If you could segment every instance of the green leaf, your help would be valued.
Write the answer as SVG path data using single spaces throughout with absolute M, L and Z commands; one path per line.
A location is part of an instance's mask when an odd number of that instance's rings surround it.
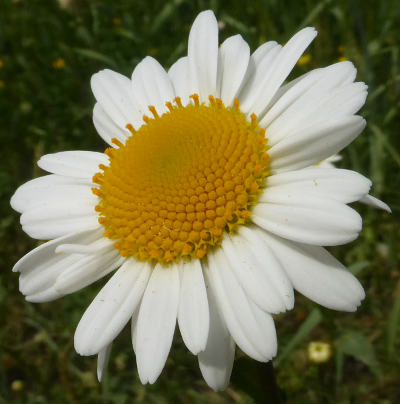
M 397 285 L 396 292 L 394 300 L 393 307 L 390 313 L 387 328 L 387 352 L 390 357 L 394 353 L 395 347 L 396 338 L 400 322 L 400 281 Z
M 277 357 L 275 361 L 277 365 L 283 361 L 294 349 L 297 346 L 304 340 L 305 340 L 314 328 L 319 324 L 322 319 L 322 315 L 319 309 L 315 307 L 293 337 L 289 341 L 283 348 L 281 352 Z
M 101 61 L 115 68 L 117 67 L 115 61 L 109 57 L 103 54 L 96 51 L 90 49 L 78 48 L 74 48 L 74 51 L 80 55 L 90 59 Z
M 182 0 L 173 0 L 171 1 L 166 3 L 162 9 L 160 11 L 155 17 L 153 21 L 151 26 L 149 27 L 149 31 L 153 34 L 157 32 L 160 28 L 174 13 L 177 8 L 184 1 Z
M 368 261 L 362 261 L 348 266 L 348 270 L 354 275 L 358 275 L 361 271 L 370 265 L 370 262 Z
M 365 335 L 357 331 L 348 331 L 340 337 L 336 344 L 336 359 L 337 365 L 340 365 L 340 369 L 338 369 L 337 374 L 338 381 L 341 381 L 342 369 L 344 361 L 343 355 L 351 356 L 367 365 L 372 372 L 379 378 L 381 375 L 381 371 L 379 363 L 376 358 L 374 348 L 373 346 Z

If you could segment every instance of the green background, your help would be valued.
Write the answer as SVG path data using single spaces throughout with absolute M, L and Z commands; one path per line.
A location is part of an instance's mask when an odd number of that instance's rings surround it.
M 356 206 L 364 217 L 364 229 L 358 240 L 348 245 L 331 249 L 360 279 L 366 290 L 367 298 L 356 313 L 343 313 L 326 310 L 297 294 L 295 310 L 276 317 L 279 346 L 278 356 L 274 363 L 276 379 L 284 401 L 290 403 L 399 403 L 400 399 L 399 321 L 400 317 L 399 218 L 400 161 L 399 146 L 399 74 L 400 2 L 395 0 L 289 1 L 217 1 L 153 0 L 75 1 L 62 8 L 57 1 L 0 0 L 0 277 L 0 403 L 257 403 L 272 402 L 265 390 L 265 365 L 260 365 L 238 352 L 229 389 L 223 393 L 213 393 L 202 380 L 195 357 L 187 351 L 177 333 L 166 367 L 154 386 L 142 386 L 138 378 L 128 330 L 124 330 L 114 345 L 108 372 L 102 384 L 98 384 L 95 377 L 96 357 L 79 357 L 73 350 L 74 330 L 84 310 L 102 285 L 101 281 L 82 291 L 57 301 L 43 304 L 28 304 L 18 290 L 18 275 L 11 272 L 12 264 L 37 244 L 20 230 L 18 215 L 9 207 L 9 199 L 18 185 L 43 173 L 35 164 L 42 154 L 66 150 L 103 150 L 105 146 L 92 125 L 91 115 L 94 102 L 89 83 L 92 74 L 103 68 L 110 68 L 129 76 L 137 63 L 148 54 L 154 56 L 167 68 L 179 57 L 185 54 L 189 29 L 198 11 L 213 8 L 220 23 L 220 40 L 239 32 L 253 49 L 270 38 L 284 43 L 300 28 L 312 24 L 320 33 L 308 51 L 312 58 L 306 66 L 296 66 L 290 78 L 317 67 L 326 66 L 343 57 L 352 60 L 358 68 L 358 80 L 368 83 L 370 94 L 361 113 L 368 120 L 368 126 L 361 136 L 343 152 L 339 166 L 356 170 L 374 180 L 373 194 L 389 203 L 393 210 L 392 215 L 361 205 Z M 327 363 L 318 365 L 307 360 L 307 346 L 310 341 L 324 341 L 332 344 L 333 356 Z M 66 63 L 58 69 L 53 64 L 60 57 Z

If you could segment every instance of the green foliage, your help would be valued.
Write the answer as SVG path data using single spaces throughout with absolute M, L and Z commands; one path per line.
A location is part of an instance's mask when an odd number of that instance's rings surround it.
M 301 325 L 296 332 L 281 350 L 274 363 L 279 366 L 280 363 L 302 342 L 306 339 L 313 330 L 320 323 L 322 319 L 322 315 L 319 309 L 315 308 L 312 311 Z
M 18 275 L 11 272 L 12 265 L 35 245 L 20 229 L 18 215 L 9 208 L 9 200 L 16 187 L 31 178 L 44 174 L 35 165 L 42 154 L 66 150 L 103 150 L 105 146 L 95 132 L 91 119 L 94 100 L 90 90 L 90 76 L 101 69 L 109 67 L 129 76 L 135 65 L 146 55 L 153 55 L 167 68 L 185 53 L 190 26 L 199 11 L 209 8 L 214 10 L 220 23 L 221 40 L 239 32 L 253 49 L 270 38 L 285 43 L 301 26 L 314 25 L 320 33 L 308 52 L 313 56 L 307 66 L 297 66 L 291 78 L 317 67 L 329 65 L 342 57 L 352 60 L 358 68 L 358 80 L 368 83 L 370 95 L 361 113 L 367 118 L 368 128 L 343 154 L 341 166 L 359 171 L 374 180 L 373 194 L 389 203 L 394 212 L 392 216 L 365 206 L 357 206 L 364 218 L 364 230 L 356 243 L 331 249 L 360 279 L 366 290 L 367 299 L 356 313 L 337 313 L 322 309 L 298 294 L 295 310 L 276 317 L 279 351 L 275 367 L 279 387 L 288 403 L 399 403 L 400 399 L 399 323 L 400 319 L 399 254 L 400 139 L 398 135 L 400 102 L 399 42 L 400 28 L 398 0 L 300 0 L 296 1 L 262 0 L 247 2 L 240 0 L 134 0 L 74 0 L 64 9 L 54 0 L 0 0 L 0 203 L 0 264 L 1 268 L 0 305 L 0 403 L 38 404 L 43 403 L 249 403 L 268 402 L 254 382 L 263 383 L 263 367 L 238 352 L 231 385 L 225 393 L 213 393 L 201 379 L 196 360 L 186 349 L 177 335 L 163 374 L 154 386 L 142 386 L 138 378 L 128 330 L 124 330 L 114 345 L 108 372 L 101 386 L 95 379 L 96 358 L 81 358 L 73 350 L 73 333 L 82 313 L 101 286 L 102 281 L 83 291 L 54 302 L 36 305 L 25 302 L 18 290 Z M 320 365 L 310 363 L 306 356 L 307 343 L 313 340 L 327 341 L 334 347 L 336 360 Z
M 336 353 L 337 375 L 337 381 L 342 382 L 343 371 L 344 355 L 348 355 L 362 362 L 369 367 L 372 372 L 379 378 L 381 377 L 381 371 L 379 363 L 376 358 L 373 346 L 365 335 L 357 331 L 346 331 L 341 335 L 336 344 Z

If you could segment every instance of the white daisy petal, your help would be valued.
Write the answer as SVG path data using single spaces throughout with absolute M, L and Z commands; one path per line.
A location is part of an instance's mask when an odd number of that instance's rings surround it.
M 260 309 L 256 304 L 249 300 L 249 306 L 251 310 L 257 324 L 260 330 L 261 335 L 265 342 L 264 344 L 266 347 L 264 348 L 267 362 L 276 356 L 278 347 L 277 337 L 275 325 L 273 318 L 270 314 Z
M 270 360 L 276 351 L 276 342 L 267 339 L 263 333 L 263 326 L 257 321 L 258 316 L 253 313 L 257 307 L 249 301 L 240 284 L 237 280 L 231 269 L 225 254 L 220 248 L 208 254 L 209 263 L 205 273 L 216 297 L 219 307 L 224 317 L 227 326 L 233 338 L 238 346 L 248 355 L 254 359 L 261 361 L 266 361 Z
M 290 82 L 279 90 L 281 94 L 262 119 L 260 125 L 268 129 L 269 144 L 274 145 L 287 135 L 288 131 L 286 127 L 296 128 L 297 124 L 293 126 L 293 121 L 297 122 L 302 120 L 305 115 L 308 120 L 310 116 L 314 119 L 319 118 L 309 112 L 318 108 L 319 100 L 325 96 L 330 94 L 335 89 L 348 85 L 354 81 L 356 74 L 356 70 L 351 62 L 341 62 L 324 68 L 316 69 Z
M 118 139 L 121 143 L 125 144 L 126 140 L 130 136 L 130 132 L 126 129 L 123 129 L 115 124 L 115 123 L 107 114 L 99 103 L 96 103 L 93 110 L 93 122 L 96 129 L 98 133 L 106 143 L 113 147 L 117 147 L 112 141 L 113 137 L 114 138 Z
M 355 83 L 351 83 L 338 89 L 329 97 L 328 96 L 321 100 L 320 108 L 316 110 L 318 112 L 320 119 L 324 119 L 334 114 L 335 116 L 350 115 L 357 113 L 365 103 L 368 92 L 368 88 L 366 84 L 362 82 L 357 82 Z
M 296 199 L 298 194 L 309 195 L 313 195 L 334 200 L 345 203 L 350 203 L 358 200 L 368 193 L 372 183 L 369 179 L 353 171 L 342 169 L 313 167 L 305 169 L 280 173 L 267 177 L 266 187 L 262 194 L 259 196 L 258 201 L 262 203 L 268 203 L 270 194 L 279 193 L 286 194 L 288 198 Z
M 33 303 L 43 303 L 53 301 L 64 296 L 64 295 L 59 293 L 54 287 L 50 286 L 46 288 L 45 288 L 39 292 L 30 295 L 26 295 L 25 297 L 26 301 Z
M 253 231 L 254 227 L 247 226 L 239 228 L 238 234 L 242 237 L 242 240 L 247 240 L 248 249 L 252 251 L 254 255 L 262 265 L 261 267 L 267 275 L 270 282 L 273 286 L 283 302 L 283 307 L 281 307 L 281 311 L 289 310 L 293 308 L 294 304 L 294 294 L 292 285 L 279 262 L 274 255 L 273 252 L 257 234 Z
M 246 74 L 246 78 L 252 81 L 254 80 L 250 76 L 255 76 L 255 78 L 262 78 L 262 72 L 264 68 L 268 68 L 268 63 L 266 63 L 265 57 L 270 54 L 272 50 L 276 48 L 279 50 L 283 47 L 275 41 L 268 41 L 259 46 L 251 55 L 251 63 L 252 68 Z M 274 59 L 266 59 L 270 62 Z M 250 84 L 246 82 L 246 85 Z
M 334 163 L 335 163 L 342 160 L 342 156 L 341 156 L 337 154 L 334 155 L 329 157 L 321 162 L 320 162 L 315 166 L 318 166 L 318 168 L 336 168 Z
M 313 165 L 338 152 L 352 142 L 362 131 L 366 124 L 365 120 L 359 116 L 347 116 L 338 120 L 328 121 L 307 127 L 299 129 L 295 135 L 287 137 L 271 148 L 268 153 L 271 159 L 271 170 L 273 173 L 304 168 Z
M 49 199 L 40 203 L 25 211 L 21 216 L 20 220 L 23 230 L 30 236 L 37 239 L 47 240 L 63 236 L 67 234 L 88 230 L 92 230 L 100 227 L 98 221 L 96 212 L 94 211 L 95 205 L 92 199 L 88 198 L 75 198 L 71 200 L 59 200 L 55 203 Z
M 139 112 L 142 115 L 149 115 L 150 113 L 147 106 L 154 106 L 159 114 L 161 114 L 167 111 L 165 104 L 168 101 L 172 102 L 175 97 L 174 90 L 170 79 L 164 68 L 153 58 L 147 55 L 136 67 L 132 75 L 132 90 L 138 102 Z
M 136 343 L 137 337 L 136 339 L 137 333 L 137 321 L 139 313 L 140 306 L 138 306 L 134 312 L 131 319 L 131 336 L 132 346 L 135 353 L 136 355 Z
M 312 91 L 299 98 L 299 102 L 290 107 L 277 119 L 272 124 L 268 129 L 268 133 L 271 137 L 271 146 L 275 145 L 279 140 L 289 136 L 297 136 L 297 133 L 304 128 L 309 128 L 311 119 L 314 125 L 328 121 L 338 121 L 344 117 L 352 115 L 358 111 L 365 102 L 367 94 L 367 86 L 363 83 L 359 82 L 357 83 L 351 83 L 336 89 L 316 94 Z M 318 90 L 318 87 L 314 90 Z
M 393 212 L 392 211 L 390 207 L 386 203 L 371 195 L 364 195 L 363 197 L 359 199 L 359 202 L 363 203 L 367 205 L 372 206 L 379 209 L 383 210 L 389 213 Z
M 106 369 L 107 369 L 108 364 L 112 346 L 111 342 L 109 345 L 104 348 L 98 353 L 97 366 L 97 378 L 100 383 L 102 379 Z
M 20 190 L 17 196 L 17 201 L 23 209 L 23 213 L 27 213 L 29 216 L 29 211 L 37 209 L 45 209 L 51 204 L 55 204 L 62 203 L 64 207 L 68 205 L 71 206 L 71 211 L 73 211 L 75 206 L 82 210 L 84 214 L 94 214 L 94 208 L 99 202 L 98 197 L 93 194 L 91 190 L 91 186 L 84 184 L 70 184 L 66 185 L 62 184 L 55 184 L 53 185 L 49 184 L 48 186 L 30 187 Z
M 100 237 L 99 232 L 93 231 L 86 231 L 82 233 L 69 235 L 61 237 L 43 244 L 33 250 L 20 259 L 14 266 L 13 271 L 22 273 L 19 279 L 20 285 L 20 291 L 25 295 L 30 295 L 39 293 L 53 286 L 54 282 L 59 274 L 67 268 L 77 257 L 68 256 L 55 253 L 56 248 L 60 245 L 67 242 L 82 243 L 88 243 L 92 242 Z M 60 295 L 56 293 L 54 299 Z
M 190 85 L 189 84 L 188 61 L 188 57 L 182 57 L 175 62 L 169 69 L 168 74 L 173 85 L 176 96 L 181 98 L 182 105 L 186 105 L 189 101 L 189 95 L 191 95 L 189 92 Z
M 127 260 L 106 284 L 93 301 L 84 314 L 77 327 L 74 339 L 75 350 L 82 355 L 91 355 L 99 353 L 102 349 L 111 343 L 130 319 L 141 299 L 150 275 L 151 269 L 149 263 L 140 263 L 133 260 Z
M 110 70 L 106 69 L 93 75 L 91 79 L 91 85 L 93 93 L 97 101 L 108 115 L 121 129 L 125 129 L 126 125 L 130 122 L 137 130 L 142 124 L 142 117 L 138 111 L 138 105 L 131 87 L 131 80 L 125 76 Z
M 216 94 L 217 74 L 218 50 L 218 26 L 216 18 L 212 11 L 208 10 L 198 15 L 193 24 L 190 32 L 188 44 L 188 60 L 190 87 L 189 90 L 190 94 L 196 93 L 200 96 L 200 101 L 208 101 L 208 96 Z
M 270 106 L 267 110 L 263 118 L 261 119 L 260 124 L 261 124 L 270 112 L 271 110 L 275 109 L 275 104 L 279 104 L 281 99 L 296 85 L 305 79 L 309 76 L 317 75 L 325 69 L 322 68 L 317 68 L 302 75 L 284 84 L 277 90 L 275 94 L 272 98 L 270 102 Z M 303 91 L 309 87 L 304 83 L 302 84 L 303 90 L 297 89 L 296 92 L 301 95 Z M 296 98 L 292 99 L 284 100 L 290 105 Z M 281 104 L 278 108 L 284 110 L 287 106 Z M 275 111 L 278 117 L 280 112 Z M 268 124 L 262 125 L 260 126 L 268 126 L 269 122 Z M 317 77 L 314 78 L 317 79 Z
M 279 278 L 286 278 L 286 275 L 282 270 L 279 263 L 273 257 L 266 262 L 255 255 L 252 250 L 249 242 L 240 235 L 235 235 L 231 237 L 226 236 L 222 243 L 222 248 L 229 262 L 230 268 L 234 272 L 246 295 L 262 309 L 271 313 L 278 313 L 286 310 L 286 307 L 284 298 L 285 292 L 281 293 L 281 288 L 277 288 L 275 283 L 281 284 Z M 286 279 L 286 283 L 293 296 L 293 291 L 290 284 Z M 274 282 L 274 277 L 275 273 L 278 278 L 278 282 Z
M 172 343 L 178 310 L 180 288 L 179 281 L 179 273 L 176 267 L 166 268 L 157 264 L 154 269 L 150 278 L 148 286 L 145 291 L 138 315 L 136 337 L 136 357 L 138 370 L 140 379 L 143 384 L 148 383 L 153 384 L 160 374 L 164 366 Z
M 365 296 L 364 290 L 358 280 L 347 270 L 330 254 L 325 249 L 321 247 L 297 243 L 282 239 L 259 229 L 259 233 L 265 240 L 280 260 L 296 290 L 303 294 L 312 300 L 330 309 L 348 311 L 355 311 Z
M 51 173 L 69 177 L 84 178 L 91 179 L 95 173 L 99 171 L 99 163 L 108 166 L 109 164 L 108 156 L 102 153 L 83 151 L 67 151 L 65 152 L 59 152 L 42 156 L 37 163 L 40 168 Z
M 219 312 L 216 300 L 211 288 L 207 286 L 207 297 L 209 302 L 210 324 L 207 342 L 204 350 L 198 354 L 199 367 L 206 382 L 210 387 L 216 391 L 224 390 L 228 385 L 232 370 L 235 353 L 235 345 L 223 319 Z
M 241 85 L 249 64 L 250 50 L 248 45 L 239 34 L 228 38 L 221 45 L 219 50 L 218 61 L 217 88 L 217 94 L 222 100 L 225 105 L 232 105 Z
M 40 277 L 46 284 L 39 285 L 35 282 L 36 290 L 26 296 L 26 300 L 32 302 L 37 303 L 50 301 L 74 292 L 86 287 L 101 278 L 107 275 L 118 267 L 123 263 L 123 259 L 115 254 L 109 254 L 105 255 L 84 257 L 75 255 L 65 257 L 65 259 L 57 265 L 54 265 L 54 274 Z M 67 277 L 67 281 L 64 281 L 64 273 L 70 273 L 71 271 L 78 272 L 80 276 L 79 280 L 72 285 L 70 281 L 72 276 Z M 49 281 L 57 277 L 51 284 Z
M 51 289 L 55 299 L 63 294 L 54 289 L 54 283 L 59 274 L 66 270 L 69 266 L 77 261 L 77 257 L 69 255 L 61 258 L 51 257 L 46 260 L 43 264 L 36 264 L 31 271 L 22 272 L 19 281 L 19 290 L 26 296 L 33 296 L 48 290 Z
M 331 245 L 338 245 L 350 242 L 357 238 L 362 226 L 361 218 L 356 211 L 344 204 L 333 200 L 297 193 L 292 196 L 278 190 L 271 189 L 268 198 L 269 203 L 261 203 L 256 205 L 252 212 L 252 221 L 262 228 L 282 237 L 295 241 L 309 244 L 330 246 Z
M 57 253 L 67 253 L 88 254 L 93 254 L 103 252 L 108 249 L 114 245 L 114 241 L 110 239 L 103 237 L 88 245 L 76 244 L 68 243 L 62 244 L 57 247 L 55 251 Z
M 30 273 L 36 271 L 40 271 L 51 264 L 51 262 L 60 260 L 63 256 L 54 254 L 57 247 L 65 243 L 89 243 L 100 238 L 101 236 L 100 232 L 96 231 L 87 231 L 77 234 L 72 234 L 49 241 L 40 245 L 21 258 L 13 267 L 13 272 Z
M 195 355 L 204 350 L 207 342 L 207 338 L 209 331 L 209 311 L 206 290 L 201 265 L 199 260 L 191 260 L 180 265 L 181 275 L 181 284 L 178 314 L 178 323 L 183 340 L 188 349 Z
M 68 190 L 74 190 L 74 196 L 77 192 L 80 195 L 86 194 L 91 197 L 90 193 L 94 196 L 91 191 L 91 180 L 85 179 L 78 179 L 71 177 L 66 177 L 53 174 L 50 174 L 30 180 L 18 188 L 12 197 L 10 203 L 12 208 L 18 212 L 22 213 L 32 207 L 37 201 L 41 201 L 49 196 L 56 196 L 59 190 L 67 190 L 69 196 Z M 60 197 L 61 200 L 64 197 Z
M 239 94 L 240 106 L 241 110 L 247 113 L 253 112 L 251 108 L 254 101 L 254 95 L 255 91 L 258 91 L 261 80 L 269 74 L 270 74 L 274 61 L 282 48 L 282 46 L 273 41 L 269 41 L 258 47 L 254 53 L 250 57 L 246 73 L 241 86 Z
M 23 231 L 31 237 L 40 240 L 47 240 L 60 237 L 72 233 L 77 233 L 89 230 L 94 230 L 101 227 L 94 216 L 78 216 L 74 218 L 36 221 L 22 225 Z
M 118 251 L 111 247 L 105 251 L 99 252 L 93 255 L 84 255 L 78 254 L 82 257 L 73 263 L 58 276 L 54 284 L 54 289 L 61 294 L 66 295 L 77 291 L 87 286 L 104 277 L 117 268 L 126 260 L 119 255 Z
M 280 86 L 287 77 L 297 62 L 298 59 L 315 37 L 317 33 L 313 27 L 307 27 L 295 34 L 280 51 L 274 60 L 272 65 L 267 75 L 262 78 L 257 84 L 258 89 L 251 98 L 251 103 L 245 107 L 245 110 L 250 110 L 258 116 L 262 117 L 271 100 Z
M 275 140 L 273 132 L 269 127 L 273 121 L 279 117 L 299 98 L 311 87 L 316 83 L 323 74 L 324 69 L 316 69 L 289 83 L 281 88 L 281 92 L 275 96 L 277 98 L 260 122 L 260 126 L 268 129 L 268 137 L 273 141 Z

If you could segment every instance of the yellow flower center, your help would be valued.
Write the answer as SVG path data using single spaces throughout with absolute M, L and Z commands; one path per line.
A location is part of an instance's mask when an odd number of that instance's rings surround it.
M 132 133 L 124 145 L 114 138 L 113 142 L 120 148 L 105 150 L 110 159 L 109 167 L 100 164 L 101 171 L 92 178 L 99 186 L 92 190 L 101 199 L 95 210 L 99 213 L 99 222 L 105 227 L 105 236 L 116 241 L 115 246 L 122 256 L 165 263 L 186 258 L 203 258 L 211 247 L 220 244 L 225 232 L 232 232 L 249 218 L 251 206 L 256 203 L 259 190 L 268 174 L 267 142 L 264 129 L 259 127 L 254 113 L 249 122 L 239 108 L 239 103 L 236 99 L 233 107 L 225 107 L 221 100 L 210 96 L 208 104 L 199 102 L 198 95 L 191 96 L 193 102 L 184 107 L 178 97 L 173 104 L 167 101 L 168 112 L 159 117 L 153 105 L 148 108 L 154 117 L 143 116 L 145 124 L 136 132 L 130 124 L 126 126 Z

